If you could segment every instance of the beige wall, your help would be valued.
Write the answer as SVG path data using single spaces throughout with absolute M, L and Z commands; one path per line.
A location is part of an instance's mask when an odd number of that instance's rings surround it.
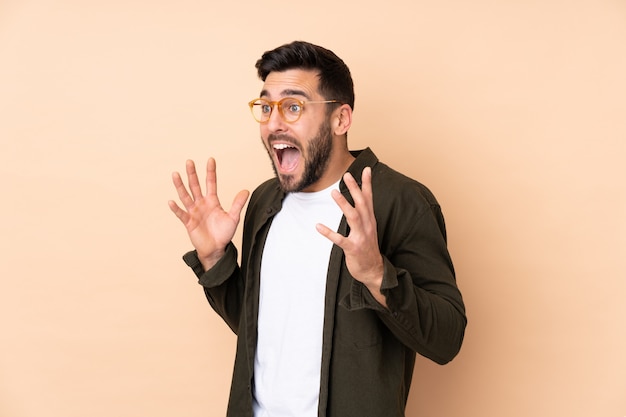
M 261 52 L 293 39 L 306 39 L 334 49 L 352 67 L 357 89 L 355 123 L 349 137 L 353 148 L 371 146 L 384 161 L 428 185 L 442 202 L 449 230 L 449 241 L 471 321 L 460 357 L 445 368 L 419 360 L 407 415 L 431 417 L 626 416 L 626 169 L 626 5 L 622 0 L 471 1 L 403 1 L 231 2 L 136 0 L 111 2 L 6 0 L 0 3 L 0 278 L 0 415 L 9 417 L 148 416 L 220 416 L 225 412 L 235 338 L 209 308 L 197 283 L 179 258 L 189 247 L 184 231 L 166 206 L 174 195 L 169 173 L 183 169 L 185 158 L 217 157 L 221 197 L 229 203 L 239 188 L 252 188 L 272 173 L 245 103 L 261 89 L 252 66 Z

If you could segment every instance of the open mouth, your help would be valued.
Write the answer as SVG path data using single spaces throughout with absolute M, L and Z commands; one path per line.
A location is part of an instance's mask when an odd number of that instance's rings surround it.
M 300 152 L 298 148 L 294 146 L 284 143 L 278 143 L 272 145 L 275 153 L 278 164 L 281 170 L 286 171 L 291 171 L 295 169 L 298 163 L 300 156 Z

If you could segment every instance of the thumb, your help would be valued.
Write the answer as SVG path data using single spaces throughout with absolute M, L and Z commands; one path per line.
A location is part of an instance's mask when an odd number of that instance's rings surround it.
M 242 190 L 236 195 L 234 199 L 231 207 L 228 213 L 232 216 L 239 217 L 243 208 L 247 201 L 250 194 L 248 190 Z

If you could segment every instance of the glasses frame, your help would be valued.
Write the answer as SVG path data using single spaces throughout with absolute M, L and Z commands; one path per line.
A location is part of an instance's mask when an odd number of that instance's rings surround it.
M 279 113 L 283 120 L 287 123 L 294 123 L 298 121 L 301 117 L 305 109 L 307 104 L 319 104 L 338 103 L 342 103 L 337 100 L 309 101 L 303 101 L 293 97 L 285 97 L 280 100 L 276 101 L 272 101 L 265 99 L 261 98 L 257 98 L 252 100 L 248 103 L 249 107 L 254 119 L 261 124 L 265 124 L 269 122 L 275 107 L 277 106 Z M 295 120 L 287 120 L 284 114 L 282 104 L 288 100 L 292 100 L 296 102 L 301 106 L 301 110 L 298 116 Z M 266 120 L 260 120 L 255 116 L 254 111 L 254 107 L 258 101 L 262 101 L 270 105 L 271 109 L 268 116 Z

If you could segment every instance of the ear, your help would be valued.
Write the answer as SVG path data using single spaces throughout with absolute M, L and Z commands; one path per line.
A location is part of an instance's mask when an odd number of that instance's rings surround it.
M 352 123 L 352 111 L 351 107 L 347 104 L 343 104 L 337 109 L 333 112 L 332 123 L 333 129 L 333 133 L 337 136 L 341 136 L 345 135 L 348 131 Z

